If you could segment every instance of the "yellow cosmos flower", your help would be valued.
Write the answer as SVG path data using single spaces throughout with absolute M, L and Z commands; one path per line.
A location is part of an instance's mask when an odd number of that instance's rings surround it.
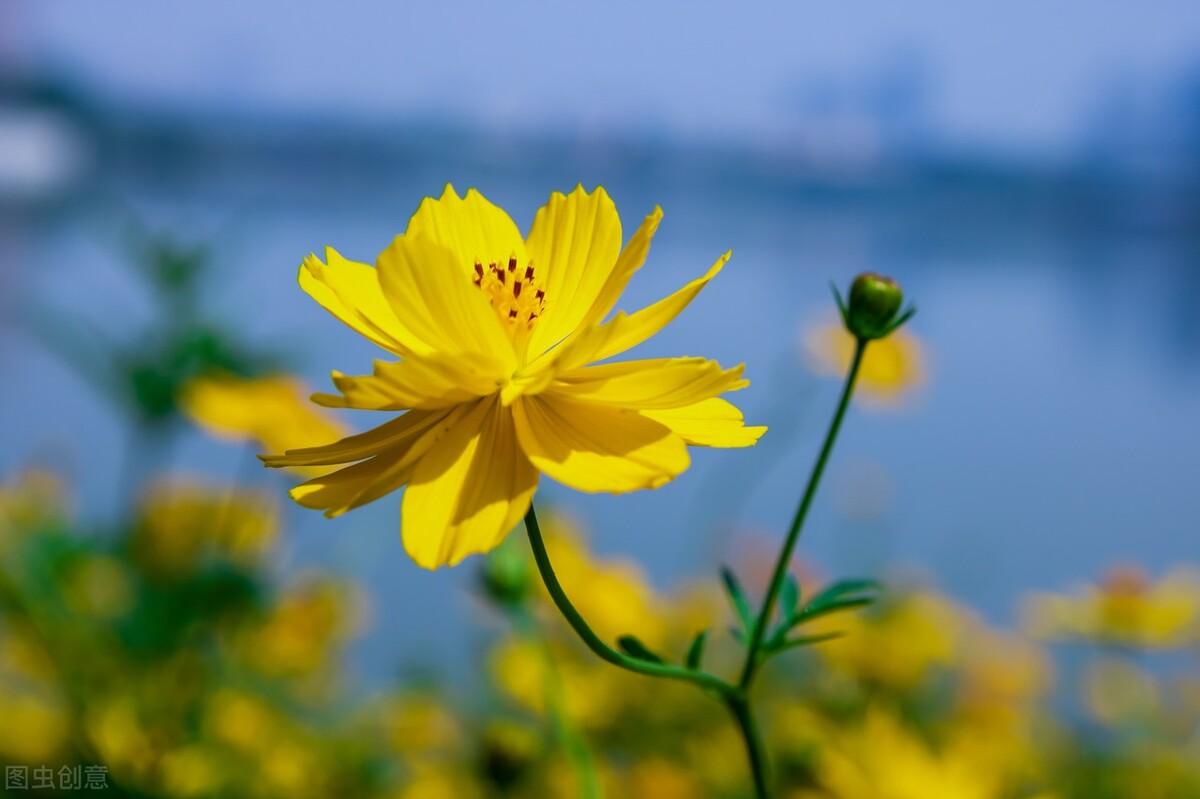
M 195 379 L 185 387 L 181 400 L 182 408 L 192 421 L 214 437 L 229 441 L 255 441 L 265 449 L 275 451 L 327 443 L 346 436 L 346 428 L 335 419 L 313 407 L 307 400 L 308 392 L 300 381 L 286 375 L 276 375 L 254 378 L 244 378 L 231 375 L 210 375 Z M 327 470 L 299 466 L 295 471 L 303 476 L 312 477 Z
M 895 404 L 908 391 L 920 385 L 925 379 L 925 358 L 919 340 L 904 327 L 884 338 L 873 341 L 867 349 L 860 370 L 857 384 L 858 396 L 878 404 Z M 844 375 L 854 355 L 855 339 L 838 320 L 807 331 L 804 337 L 804 345 L 811 366 L 815 371 L 840 377 Z
M 323 406 L 405 412 L 371 431 L 332 444 L 263 457 L 267 465 L 280 467 L 350 465 L 292 489 L 297 502 L 335 516 L 407 485 L 400 518 L 404 544 L 413 560 L 430 569 L 494 548 L 527 511 L 541 473 L 580 491 L 619 493 L 664 485 L 689 467 L 688 446 L 744 447 L 754 444 L 766 428 L 744 426 L 741 411 L 718 395 L 745 387 L 741 365 L 728 370 L 704 358 L 666 358 L 593 365 L 643 343 L 670 322 L 722 268 L 731 254 L 723 254 L 704 274 L 671 295 L 635 313 L 610 315 L 631 276 L 641 267 L 662 214 L 656 207 L 622 250 L 622 227 L 614 205 L 604 189 L 552 195 L 523 239 L 510 217 L 473 189 L 463 199 L 448 185 L 440 199 L 425 198 L 401 235 L 379 255 L 375 267 L 347 260 L 329 247 L 324 262 L 311 254 L 300 267 L 300 286 L 332 314 L 400 360 L 376 361 L 372 376 L 332 375 L 339 394 L 314 396 Z
M 1025 602 L 1024 615 L 1026 627 L 1035 635 L 1046 638 L 1078 638 L 1111 645 L 1144 648 L 1168 648 L 1186 646 L 1200 640 L 1200 573 L 1187 569 L 1178 569 L 1154 583 L 1137 567 L 1121 566 L 1111 570 L 1101 584 L 1083 588 L 1070 595 L 1035 594 Z

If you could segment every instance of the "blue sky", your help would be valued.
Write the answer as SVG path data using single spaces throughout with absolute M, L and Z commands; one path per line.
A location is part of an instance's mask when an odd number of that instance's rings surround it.
M 404 3 L 398 2 L 308 3 L 291 0 L 211 0 L 201 3 L 122 0 L 86 5 L 66 0 L 8 0 L 0 14 L 3 46 L 29 64 L 68 66 L 109 90 L 162 103 L 387 117 L 412 112 L 446 114 L 502 128 L 635 128 L 686 136 L 742 139 L 786 135 L 799 123 L 786 104 L 798 84 L 857 85 L 897 64 L 915 64 L 931 78 L 930 113 L 939 130 L 952 139 L 1033 148 L 1063 146 L 1106 84 L 1118 79 L 1155 81 L 1200 62 L 1200 18 L 1194 0 L 1161 0 L 1140 4 L 1079 0 L 1011 0 L 1001 3 L 912 0 L 903 3 L 709 2 L 633 2 L 577 3 L 541 1 Z

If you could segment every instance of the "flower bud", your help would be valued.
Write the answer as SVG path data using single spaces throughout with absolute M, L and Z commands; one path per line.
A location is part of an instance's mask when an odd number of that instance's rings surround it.
M 488 597 L 501 606 L 513 606 L 521 604 L 528 594 L 531 586 L 529 561 L 519 547 L 505 544 L 488 554 L 483 563 L 481 582 Z
M 845 322 L 851 333 L 861 339 L 877 339 L 889 333 L 893 322 L 898 314 L 903 301 L 903 293 L 898 283 L 892 278 L 869 272 L 858 275 L 851 285 L 848 305 L 845 311 Z

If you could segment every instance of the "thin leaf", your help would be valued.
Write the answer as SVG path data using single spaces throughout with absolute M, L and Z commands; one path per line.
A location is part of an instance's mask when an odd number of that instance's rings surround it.
M 791 627 L 837 612 L 859 608 L 873 604 L 877 599 L 872 596 L 858 596 L 831 601 L 818 607 L 810 605 L 798 612 L 792 621 Z
M 842 637 L 845 633 L 839 631 L 795 637 L 781 641 L 772 645 L 771 651 L 776 652 L 786 651 L 785 650 L 813 645 Z
M 688 649 L 685 660 L 685 665 L 690 669 L 696 670 L 700 668 L 704 652 L 707 636 L 707 630 L 697 633 Z
M 724 585 L 743 629 L 749 630 L 752 625 L 752 615 L 744 592 L 738 579 L 731 569 L 722 566 L 721 574 Z
M 662 658 L 651 650 L 635 636 L 626 634 L 621 636 L 617 639 L 618 647 L 626 654 L 635 658 L 651 662 L 659 663 L 663 662 Z
M 811 599 L 799 610 L 792 615 L 789 627 L 794 627 L 800 624 L 831 613 L 862 607 L 873 603 L 881 587 L 879 583 L 873 580 L 859 579 L 849 579 L 835 582 L 821 591 Z
M 789 573 L 786 578 L 781 589 L 780 598 L 780 617 L 786 624 L 794 616 L 797 608 L 800 594 L 800 588 L 795 576 Z

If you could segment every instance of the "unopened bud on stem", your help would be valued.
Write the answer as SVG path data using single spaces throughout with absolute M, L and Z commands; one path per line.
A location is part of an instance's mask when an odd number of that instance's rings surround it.
M 911 316 L 911 310 L 901 315 L 900 311 L 903 300 L 903 292 L 898 283 L 890 277 L 868 272 L 858 275 L 851 284 L 848 303 L 843 304 L 839 294 L 838 299 L 846 327 L 857 338 L 867 340 L 882 338 L 887 335 Z

